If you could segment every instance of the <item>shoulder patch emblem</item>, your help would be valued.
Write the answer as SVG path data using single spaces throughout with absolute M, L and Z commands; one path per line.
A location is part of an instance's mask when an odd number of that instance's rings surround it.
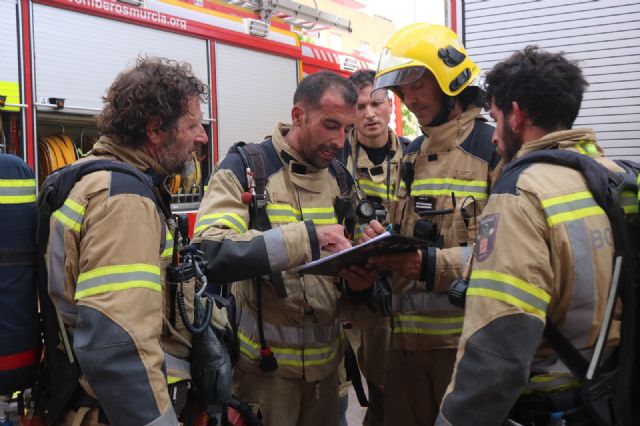
M 499 214 L 490 214 L 483 218 L 480 223 L 476 246 L 476 252 L 475 254 L 476 260 L 481 262 L 487 259 L 490 255 L 494 247 L 496 237 L 497 227 L 499 219 Z

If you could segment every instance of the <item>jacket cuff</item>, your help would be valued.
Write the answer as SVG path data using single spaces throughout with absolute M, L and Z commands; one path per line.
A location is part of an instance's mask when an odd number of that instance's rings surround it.
M 320 246 L 319 241 L 317 235 L 315 226 L 311 220 L 305 220 L 304 223 L 307 230 L 311 250 L 312 260 L 318 260 L 320 257 Z

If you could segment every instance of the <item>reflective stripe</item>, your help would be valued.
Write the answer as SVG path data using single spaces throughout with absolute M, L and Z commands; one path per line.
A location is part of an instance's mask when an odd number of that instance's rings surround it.
M 392 295 L 392 307 L 394 314 L 409 313 L 434 313 L 440 311 L 446 312 L 457 311 L 462 315 L 463 310 L 451 305 L 446 294 L 437 294 L 432 292 L 420 291 L 409 291 L 400 294 L 396 293 Z
M 167 225 L 166 228 L 166 232 L 165 247 L 162 253 L 161 252 L 161 257 L 169 257 L 173 255 L 174 241 L 171 231 Z
M 270 222 L 281 222 L 288 223 L 297 222 L 302 220 L 302 215 L 300 210 L 294 209 L 291 205 L 287 204 L 267 204 L 266 209 Z
M 366 195 L 368 195 L 381 198 L 386 200 L 388 195 L 388 200 L 397 200 L 397 196 L 394 194 L 395 188 L 392 183 L 389 187 L 384 183 L 376 183 L 368 179 L 361 177 L 359 180 L 359 185 Z
M 457 197 L 473 196 L 477 199 L 488 199 L 487 188 L 488 186 L 486 181 L 476 181 L 451 178 L 428 178 L 426 179 L 418 179 L 414 181 L 411 187 L 411 196 L 430 195 L 434 196 L 439 195 L 450 195 L 453 191 Z M 404 181 L 401 181 L 401 187 L 406 187 Z
M 0 179 L 0 204 L 17 204 L 32 203 L 36 201 L 36 184 L 35 179 Z
M 540 288 L 532 284 L 522 280 L 514 276 L 499 272 L 484 270 L 474 270 L 471 275 L 471 279 L 469 287 L 467 291 L 467 296 L 480 296 L 499 300 L 521 308 L 526 312 L 536 315 L 544 319 L 546 315 L 546 311 L 551 298 L 549 294 Z
M 76 303 L 69 303 L 65 295 L 65 263 L 66 255 L 64 247 L 64 234 L 65 228 L 62 223 L 54 221 L 51 229 L 48 249 L 46 255 L 48 258 L 48 286 L 51 297 L 56 301 L 56 307 L 65 323 L 70 324 L 75 324 L 78 310 Z
M 524 394 L 529 394 L 534 392 L 549 393 L 557 392 L 579 387 L 580 385 L 578 380 L 571 375 L 564 374 L 542 374 L 531 377 L 527 386 L 523 393 Z
M 310 322 L 305 322 L 304 328 L 300 327 L 279 325 L 263 322 L 265 339 L 274 353 L 280 365 L 301 366 L 313 366 L 329 364 L 341 355 L 342 346 L 344 335 L 340 322 L 336 320 L 333 324 L 320 326 Z M 241 353 L 253 360 L 259 359 L 259 352 L 260 346 L 258 337 L 258 325 L 254 316 L 247 310 L 238 305 L 237 309 L 238 334 Z
M 552 227 L 560 223 L 606 214 L 603 210 L 595 201 L 589 191 L 583 191 L 550 198 L 541 201 L 545 212 L 548 224 Z
M 568 235 L 568 240 L 571 245 L 573 277 L 571 298 L 563 326 L 563 333 L 575 347 L 582 348 L 586 346 L 591 333 L 592 323 L 596 306 L 596 287 L 594 265 L 590 232 L 583 220 L 569 222 L 565 225 Z
M 293 366 L 298 367 L 327 365 L 334 361 L 336 357 L 341 356 L 341 349 L 345 336 L 341 332 L 330 345 L 323 346 L 319 347 L 298 349 L 274 346 L 269 345 L 272 352 L 273 352 L 279 365 L 284 366 Z M 260 356 L 260 344 L 252 340 L 241 331 L 239 329 L 238 333 L 240 352 L 248 358 L 252 360 L 258 360 Z
M 180 381 L 192 379 L 190 374 L 191 368 L 189 361 L 178 358 L 171 355 L 165 352 L 164 355 L 165 361 L 165 365 L 167 372 L 167 383 L 172 384 Z
M 154 291 L 161 292 L 160 279 L 160 266 L 144 264 L 132 264 L 130 265 L 121 265 L 102 267 L 98 268 L 79 274 L 75 297 L 76 300 L 89 296 L 109 292 L 126 290 L 132 288 L 147 288 Z
M 312 220 L 315 225 L 337 224 L 337 220 L 334 209 L 333 207 L 321 207 L 297 209 L 288 204 L 267 204 L 266 209 L 270 222 L 275 223 L 293 223 L 305 220 Z
M 194 234 L 196 234 L 202 231 L 211 225 L 216 224 L 222 225 L 233 230 L 239 234 L 242 234 L 246 232 L 248 228 L 247 224 L 241 216 L 232 212 L 226 212 L 224 213 L 218 213 L 205 215 L 201 217 L 195 225 Z
M 52 216 L 69 228 L 78 233 L 80 232 L 86 207 L 82 205 L 70 198 L 67 198 L 62 206 L 52 214 Z
M 454 335 L 461 334 L 462 330 L 464 316 L 446 317 L 438 317 L 418 315 L 394 315 L 394 327 L 393 332 L 397 334 L 402 333 L 422 334 L 433 335 Z
M 578 142 L 577 142 L 575 146 L 578 151 L 583 154 L 591 157 L 597 155 L 598 151 L 596 146 L 594 142 L 589 140 L 583 140 Z
M 266 340 L 271 343 L 276 343 L 284 347 L 302 347 L 307 346 L 311 343 L 319 345 L 325 345 L 331 343 L 338 335 L 342 333 L 340 322 L 336 320 L 333 324 L 323 325 L 317 325 L 311 322 L 305 322 L 304 328 L 300 327 L 281 325 L 276 325 L 268 322 L 264 322 L 263 327 Z M 258 336 L 258 325 L 255 316 L 239 304 L 237 305 L 237 319 L 238 329 L 244 332 L 248 336 Z
M 636 193 L 632 191 L 623 191 L 621 194 L 621 205 L 623 208 L 625 214 L 639 213 L 639 200 L 636 196 Z M 640 192 L 638 196 L 640 198 Z

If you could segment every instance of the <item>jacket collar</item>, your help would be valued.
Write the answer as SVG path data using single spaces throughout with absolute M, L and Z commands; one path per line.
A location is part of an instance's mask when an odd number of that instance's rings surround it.
M 594 131 L 587 128 L 579 128 L 577 129 L 565 130 L 550 133 L 538 140 L 525 143 L 515 155 L 514 160 L 519 158 L 530 152 L 546 149 L 556 149 L 569 150 L 582 153 L 594 157 L 599 157 L 603 156 L 603 149 L 598 145 Z
M 469 108 L 453 119 L 446 122 L 439 126 L 427 127 L 421 127 L 422 132 L 426 135 L 426 139 L 422 146 L 423 151 L 436 153 L 453 150 L 464 141 L 473 129 L 475 120 L 480 114 L 481 108 Z
M 120 160 L 133 166 L 152 177 L 155 185 L 159 185 L 168 175 L 165 169 L 156 161 L 141 150 L 119 143 L 117 138 L 113 137 L 102 136 L 92 149 L 89 155 L 102 156 L 112 156 Z
M 278 155 L 284 166 L 288 171 L 288 175 L 294 184 L 307 190 L 316 193 L 320 193 L 327 190 L 327 180 L 329 176 L 328 168 L 318 169 L 304 160 L 301 155 L 288 144 L 285 139 L 286 134 L 291 130 L 292 126 L 284 123 L 278 123 L 272 134 L 272 141 Z
M 398 138 L 394 131 L 390 128 L 388 128 L 388 140 L 390 143 L 390 151 L 389 149 L 390 161 L 393 164 L 399 162 L 402 158 L 403 152 Z M 362 149 L 360 141 L 358 139 L 356 130 L 352 127 L 347 136 L 347 140 L 350 145 L 350 150 L 352 158 L 355 159 L 356 150 Z M 367 155 L 365 155 L 361 152 L 358 156 L 356 167 L 357 169 L 376 167 L 369 159 Z

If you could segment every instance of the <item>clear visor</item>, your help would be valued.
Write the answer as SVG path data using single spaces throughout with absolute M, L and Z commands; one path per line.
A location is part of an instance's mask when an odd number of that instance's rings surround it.
M 394 88 L 392 87 L 413 83 L 422 77 L 426 69 L 423 67 L 411 67 L 407 68 L 403 68 L 391 71 L 375 78 L 373 91 L 385 88 Z

